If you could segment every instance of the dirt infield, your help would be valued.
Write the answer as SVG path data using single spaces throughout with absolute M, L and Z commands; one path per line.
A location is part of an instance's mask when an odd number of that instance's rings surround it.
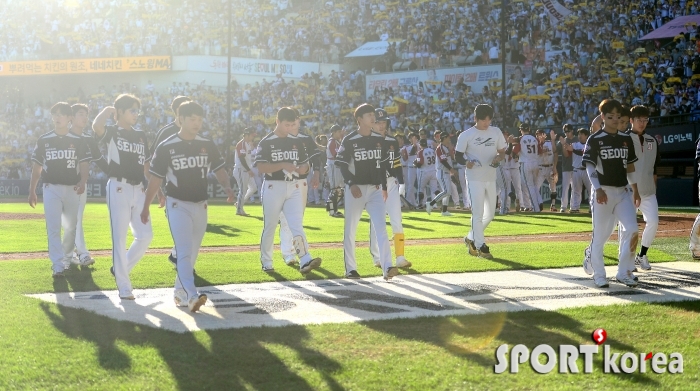
M 497 236 L 487 238 L 489 244 L 494 243 L 551 241 L 589 241 L 591 236 L 590 232 L 561 234 L 543 235 Z M 687 237 L 694 221 L 695 217 L 686 215 L 662 215 L 656 237 Z M 209 253 L 226 252 L 231 253 L 259 251 L 259 245 L 242 245 L 237 246 L 201 247 L 200 253 Z M 444 239 L 430 239 L 406 240 L 407 246 L 445 245 L 463 243 L 463 238 L 446 238 Z M 0 261 L 39 259 L 47 257 L 47 252 L 30 252 L 26 253 L 0 253 Z M 318 249 L 333 249 L 342 247 L 342 242 L 331 242 L 329 243 L 312 243 L 310 247 Z M 98 250 L 90 252 L 93 257 L 104 257 L 111 256 L 111 250 Z M 168 254 L 171 249 L 160 248 L 158 249 L 149 249 L 147 254 Z M 357 247 L 368 247 L 370 242 L 357 242 Z M 640 231 L 644 228 L 643 218 L 638 219 Z M 32 214 L 30 218 L 42 218 L 44 215 Z M 5 213 L 0 215 L 3 219 L 7 215 L 21 215 Z M 614 233 L 611 239 L 616 241 L 617 237 Z
M 29 220 L 44 219 L 44 214 L 22 213 L 12 213 L 0 212 L 0 220 Z

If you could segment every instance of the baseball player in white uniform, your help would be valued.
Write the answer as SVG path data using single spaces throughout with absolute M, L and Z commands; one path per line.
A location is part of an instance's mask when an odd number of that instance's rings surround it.
M 96 140 L 91 129 L 86 129 L 89 121 L 88 115 L 89 109 L 87 105 L 83 104 L 73 104 L 71 107 L 73 115 L 70 132 L 82 138 L 83 142 L 87 145 L 89 153 L 91 157 L 91 161 L 95 161 L 97 165 L 103 172 L 107 172 L 107 166 L 106 161 L 103 157 Z M 77 218 L 76 231 L 75 252 L 72 258 L 72 262 L 81 266 L 88 266 L 95 263 L 89 252 L 85 241 L 83 225 L 83 217 L 87 199 L 87 192 L 83 192 L 80 196 L 80 201 Z
M 483 257 L 489 259 L 494 258 L 485 242 L 484 231 L 495 216 L 497 198 L 496 185 L 496 168 L 504 158 L 507 144 L 501 130 L 490 125 L 493 114 L 493 108 L 485 104 L 479 104 L 475 109 L 476 124 L 459 136 L 455 150 L 456 158 L 463 162 L 467 168 L 468 189 L 472 203 L 471 230 L 464 240 L 470 255 Z
M 293 236 L 293 245 L 300 259 L 300 271 L 304 276 L 321 265 L 321 258 L 312 258 L 303 227 L 303 216 L 307 193 L 302 189 L 307 183 L 306 179 L 300 179 L 300 175 L 307 174 L 310 170 L 306 149 L 300 140 L 294 136 L 290 137 L 297 125 L 298 113 L 294 108 L 284 107 L 278 110 L 275 130 L 260 141 L 255 161 L 255 165 L 265 177 L 262 187 L 263 222 L 264 226 L 261 238 L 261 262 L 263 271 L 269 273 L 274 272 L 273 261 L 273 245 L 275 232 L 283 212 Z
M 126 300 L 135 300 L 129 274 L 145 253 L 153 237 L 151 223 L 141 224 L 140 207 L 144 204 L 145 194 L 144 180 L 146 176 L 150 177 L 148 157 L 150 153 L 145 132 L 132 128 L 137 123 L 141 106 L 140 101 L 132 95 L 122 94 L 115 101 L 113 107 L 105 107 L 95 119 L 93 125 L 96 135 L 107 147 L 108 174 L 110 178 L 107 184 L 107 199 L 111 225 L 113 266 L 111 270 L 115 277 L 120 298 Z M 130 226 L 134 240 L 126 252 L 126 231 Z M 108 119 L 114 115 L 117 125 L 105 126 Z
M 405 183 L 406 185 L 406 198 L 409 203 L 414 206 L 418 206 L 417 185 L 417 168 L 414 164 L 419 150 L 419 136 L 415 133 L 410 133 L 408 136 L 408 142 L 404 147 L 402 154 L 404 154 L 407 166 L 407 174 Z
M 80 195 L 84 192 L 89 173 L 89 162 L 91 158 L 88 147 L 81 138 L 69 132 L 69 124 L 73 117 L 71 106 L 64 102 L 59 102 L 51 108 L 52 121 L 54 125 L 54 130 L 39 137 L 31 158 L 33 163 L 29 191 L 28 203 L 34 209 L 37 202 L 36 189 L 40 176 L 43 180 L 43 199 L 48 243 L 49 257 L 52 263 L 53 278 L 64 277 L 64 271 L 70 267 L 76 236 L 76 228 Z M 63 228 L 63 238 L 60 237 Z
M 243 132 L 243 138 L 237 144 L 235 148 L 235 160 L 233 172 L 233 176 L 238 185 L 238 194 L 236 202 L 237 215 L 248 216 L 243 208 L 245 203 L 251 196 L 257 192 L 257 188 L 254 177 L 254 173 L 252 169 L 253 144 L 252 143 L 255 133 L 254 128 L 245 128 Z
M 515 151 L 519 156 L 520 168 L 524 186 L 523 191 L 523 199 L 521 204 L 529 211 L 540 212 L 539 203 L 539 189 L 536 185 L 536 181 L 539 175 L 539 143 L 535 137 L 530 134 L 530 128 L 528 124 L 521 124 L 520 127 L 521 136 L 519 141 L 519 145 L 516 146 Z
M 328 141 L 326 152 L 326 170 L 328 177 L 330 188 L 329 198 L 326 203 L 326 209 L 331 217 L 343 217 L 343 215 L 338 209 L 339 202 L 343 195 L 343 187 L 344 189 L 343 178 L 340 170 L 335 164 L 335 160 L 345 132 L 341 126 L 336 124 L 330 128 L 331 137 Z
M 658 209 L 658 204 L 656 196 L 656 173 L 661 159 L 658 143 L 655 137 L 646 134 L 645 130 L 649 120 L 649 109 L 644 106 L 635 106 L 630 109 L 631 135 L 638 161 L 635 165 L 635 171 L 638 190 L 641 200 L 638 208 L 642 213 L 646 224 L 643 232 L 640 251 L 635 257 L 635 265 L 645 271 L 652 270 L 647 255 L 647 251 L 651 246 L 656 234 L 659 222 Z
M 442 216 L 453 216 L 448 210 L 449 198 L 453 185 L 450 177 L 457 174 L 453 166 L 451 146 L 452 147 L 450 135 L 446 133 L 442 133 L 440 136 L 441 142 L 437 147 L 436 152 L 437 164 L 437 176 L 441 191 L 434 199 L 426 204 L 426 210 L 429 215 L 433 207 L 437 206 L 437 202 L 442 201 Z
M 404 183 L 403 172 L 400 162 L 399 145 L 397 140 L 393 137 L 387 134 L 387 130 L 390 120 L 387 113 L 384 109 L 376 109 L 375 114 L 376 122 L 373 129 L 379 135 L 384 137 L 385 142 L 382 151 L 382 163 L 388 167 L 386 182 L 387 184 L 387 198 L 385 202 L 387 213 L 389 217 L 393 235 L 396 258 L 396 267 L 403 268 L 411 267 L 413 265 L 405 258 L 404 249 L 405 239 L 402 224 L 402 219 L 400 188 Z M 375 266 L 381 268 L 381 255 L 378 242 L 376 235 L 374 224 L 370 221 L 370 252 L 373 258 Z
M 345 197 L 344 257 L 346 273 L 345 278 L 355 279 L 362 278 L 357 271 L 357 265 L 355 255 L 355 242 L 357 226 L 362 215 L 363 210 L 367 210 L 374 228 L 384 279 L 388 281 L 399 274 L 398 268 L 392 265 L 391 251 L 386 226 L 386 202 L 388 198 L 387 186 L 388 160 L 383 162 L 382 153 L 385 143 L 385 138 L 371 130 L 375 125 L 375 108 L 371 105 L 365 103 L 356 108 L 354 116 L 358 124 L 358 129 L 347 135 L 343 140 L 337 155 L 335 164 L 340 168 L 346 185 Z
M 505 132 L 503 132 L 504 136 L 509 144 L 505 154 L 504 160 L 499 167 L 503 167 L 502 174 L 504 178 L 505 186 L 504 191 L 501 195 L 501 199 L 505 201 L 505 205 L 501 204 L 503 214 L 507 213 L 510 209 L 511 202 L 515 200 L 515 211 L 520 212 L 520 201 L 522 197 L 520 166 L 517 154 L 513 153 L 513 150 L 515 141 L 513 137 Z M 510 191 L 514 188 L 514 192 Z
M 194 267 L 207 226 L 208 173 L 213 172 L 228 195 L 227 202 L 232 202 L 235 196 L 231 188 L 228 174 L 224 168 L 225 162 L 213 141 L 198 135 L 203 123 L 204 111 L 200 104 L 190 101 L 181 105 L 178 111 L 180 131 L 158 145 L 152 157 L 150 168 L 151 177 L 149 181 L 140 217 L 143 224 L 150 224 L 150 204 L 160 189 L 164 179 L 166 183 L 166 205 L 169 225 L 177 253 L 177 273 L 174 290 L 174 301 L 177 306 L 187 306 L 191 312 L 196 312 L 207 302 L 207 295 L 198 293 L 194 281 Z
M 639 207 L 640 197 L 636 184 L 635 163 L 637 159 L 631 136 L 617 131 L 623 106 L 616 100 L 606 99 L 598 106 L 604 121 L 603 128 L 588 139 L 584 149 L 583 160 L 593 189 L 591 202 L 593 223 L 592 242 L 590 246 L 590 258 L 585 258 L 583 264 L 584 271 L 593 277 L 596 287 L 605 288 L 609 286 L 606 276 L 603 254 L 604 245 L 612 233 L 616 222 L 620 222 L 619 264 L 616 280 L 626 286 L 633 287 L 637 285 L 636 278 L 632 272 L 634 268 L 633 252 L 637 245 L 638 235 L 635 206 Z M 633 197 L 629 196 L 630 190 L 627 184 L 631 186 Z
M 426 206 L 426 210 L 429 215 L 428 205 L 437 192 L 437 170 L 436 166 L 437 158 L 433 149 L 429 147 L 428 141 L 422 138 L 419 142 L 421 148 L 418 152 L 415 160 L 413 164 L 418 170 L 418 198 L 421 192 L 424 194 L 423 201 Z
M 573 176 L 572 181 L 572 191 L 571 198 L 570 213 L 579 213 L 582 200 L 582 190 L 584 194 L 591 194 L 591 186 L 589 178 L 582 160 L 585 146 L 585 144 L 589 136 L 589 131 L 584 128 L 580 128 L 577 133 L 578 141 L 571 144 L 568 148 L 572 155 Z
M 465 211 L 471 211 L 471 201 L 469 197 L 468 186 L 466 176 L 466 166 L 462 164 L 456 158 L 456 154 L 453 148 L 453 158 L 455 163 L 455 167 L 457 171 L 457 177 L 460 183 L 460 186 L 462 190 L 462 201 Z M 461 131 L 457 134 L 457 138 L 458 136 L 464 131 Z
M 551 138 L 547 139 L 546 133 L 542 130 L 538 128 L 536 135 L 540 144 L 540 168 L 536 183 L 538 197 L 540 210 L 543 210 L 543 202 L 541 194 L 539 190 L 546 180 L 549 186 L 551 203 L 550 210 L 556 212 L 556 201 L 557 197 L 556 184 L 558 180 L 558 175 L 557 168 L 558 158 L 553 141 L 555 137 L 555 133 L 551 131 Z

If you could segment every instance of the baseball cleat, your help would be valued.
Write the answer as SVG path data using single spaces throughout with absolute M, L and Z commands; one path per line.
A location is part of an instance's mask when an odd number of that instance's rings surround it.
M 312 271 L 312 270 L 317 268 L 320 266 L 322 261 L 321 258 L 314 258 L 306 264 L 302 266 L 301 265 L 300 272 L 304 275 L 305 275 Z
M 443 211 L 441 215 L 446 217 L 453 216 L 453 214 L 448 211 L 445 211 L 444 213 Z
M 205 294 L 201 294 L 197 297 L 193 297 L 193 298 L 189 300 L 188 306 L 189 310 L 193 313 L 197 312 L 206 302 L 207 300 L 207 295 Z
M 557 212 L 557 209 L 555 205 L 551 205 L 550 210 L 552 212 Z
M 580 213 L 580 209 L 579 211 L 578 209 L 574 210 L 573 209 L 568 212 L 570 213 L 576 213 L 576 214 Z
M 430 215 L 432 210 L 432 205 L 430 203 L 426 203 L 425 209 L 428 215 Z
M 262 266 L 262 271 L 267 273 L 271 273 L 275 271 L 274 267 L 271 266 L 269 267 Z
M 460 210 L 463 208 L 459 205 L 456 205 L 455 208 L 456 210 Z
M 288 256 L 284 257 L 284 261 L 288 266 L 296 265 L 298 262 L 296 258 L 296 256 L 292 255 L 290 256 Z
M 375 261 L 374 264 L 375 267 L 380 268 L 381 268 L 381 263 L 379 261 Z
M 594 272 L 591 259 L 591 250 L 589 245 L 584 251 L 583 268 L 585 273 L 589 275 L 593 275 L 595 273 Z
M 127 294 L 125 295 L 120 295 L 120 299 L 123 300 L 135 300 L 135 296 L 132 294 Z
M 347 273 L 346 272 L 345 278 L 352 279 L 360 279 L 361 277 L 357 271 L 353 270 Z
M 247 217 L 250 215 L 245 212 L 238 212 L 235 214 L 240 216 Z
M 651 270 L 651 266 L 646 255 L 641 256 L 637 255 L 635 258 L 635 265 L 642 269 L 641 270 L 645 271 L 649 271 Z
M 468 251 L 470 255 L 478 257 L 479 253 L 478 249 L 476 247 L 474 242 L 466 237 L 465 236 L 464 241 L 468 249 Z
M 64 267 L 64 271 L 66 271 L 70 269 L 71 267 L 71 261 L 69 260 L 65 260 L 62 262 Z
M 396 267 L 399 268 L 410 268 L 412 265 L 412 263 L 406 260 L 404 256 L 398 256 L 396 260 Z
M 116 276 L 115 273 L 113 265 L 111 268 L 110 266 L 110 272 L 114 277 Z
M 491 254 L 489 249 L 487 245 L 484 243 L 479 249 L 479 257 L 487 259 L 493 259 L 493 255 Z
M 627 275 L 623 276 L 616 276 L 616 281 L 625 285 L 629 287 L 636 287 L 638 282 L 634 280 L 634 275 L 630 272 L 628 272 Z
M 471 212 L 472 210 L 472 208 L 470 207 L 466 207 L 463 209 L 467 212 Z
M 70 260 L 71 263 L 78 265 L 80 265 L 80 258 L 77 253 L 74 252 Z
M 187 294 L 183 289 L 176 289 L 174 293 L 174 301 L 176 306 L 180 307 L 184 307 L 188 305 Z
M 79 266 L 89 266 L 94 264 L 96 262 L 95 261 L 90 255 L 86 254 L 80 257 L 80 259 Z
M 558 211 L 561 213 L 566 213 L 566 209 L 564 208 L 562 208 Z
M 172 253 L 168 255 L 168 259 L 171 264 L 176 268 L 177 268 L 177 261 L 176 257 L 173 256 Z
M 389 267 L 386 272 L 384 277 L 385 281 L 389 281 L 390 280 L 394 277 L 399 275 L 400 274 L 398 268 L 396 267 Z
M 692 258 L 695 260 L 700 260 L 700 252 L 692 251 L 691 252 Z
M 604 277 L 600 277 L 602 278 L 596 278 L 594 279 L 594 283 L 597 288 L 609 288 L 609 284 L 606 278 Z
M 330 214 L 331 217 L 342 218 L 345 216 L 339 211 L 337 211 L 335 212 Z
M 52 276 L 54 279 L 59 278 L 63 278 L 64 276 L 64 275 L 63 271 L 53 271 Z

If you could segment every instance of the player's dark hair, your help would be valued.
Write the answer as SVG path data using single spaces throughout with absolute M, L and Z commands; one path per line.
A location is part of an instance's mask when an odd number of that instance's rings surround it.
M 568 123 L 563 126 L 563 129 L 565 133 L 571 131 L 575 130 L 574 129 L 573 125 Z
M 400 139 L 404 140 L 405 143 L 405 138 L 404 135 L 400 134 L 397 134 L 393 137 L 398 140 L 399 139 Z
M 418 139 L 419 137 L 418 133 L 412 132 L 408 134 L 408 139 L 410 140 L 411 137 L 414 137 Z
M 177 113 L 178 108 L 184 103 L 192 100 L 190 97 L 186 96 L 178 96 L 173 99 L 173 100 L 171 104 L 171 108 L 174 113 Z
M 367 103 L 364 103 L 357 107 L 354 113 L 354 116 L 356 119 L 361 117 L 365 114 L 369 113 L 373 113 L 375 112 L 375 108 L 371 105 Z
M 89 109 L 87 105 L 85 104 L 80 103 L 76 103 L 71 106 L 72 114 L 75 115 L 80 111 L 83 110 L 87 113 L 89 113 Z
M 427 139 L 422 139 L 419 141 L 419 145 L 422 147 L 427 147 L 428 145 Z
M 69 103 L 63 102 L 59 102 L 52 106 L 51 110 L 51 114 L 59 114 L 68 116 L 72 116 L 73 112 Z
M 630 110 L 630 118 L 640 118 L 644 117 L 648 118 L 650 114 L 650 110 L 645 106 L 641 105 L 635 105 L 637 106 L 633 106 Z
M 535 133 L 538 134 L 545 134 L 545 131 L 542 129 L 537 129 Z
M 338 131 L 342 131 L 343 128 L 339 125 L 337 124 L 333 124 L 335 125 L 332 125 L 329 131 L 332 134 Z
M 281 122 L 283 121 L 290 122 L 295 122 L 297 118 L 299 118 L 298 112 L 294 109 L 290 107 L 283 107 L 278 110 L 277 115 L 277 120 Z
M 579 128 L 577 132 L 578 135 L 584 134 L 587 138 L 590 134 L 589 130 L 585 128 Z
M 483 120 L 487 118 L 491 119 L 493 118 L 494 110 L 490 105 L 484 104 L 480 104 L 478 105 L 477 105 L 474 112 L 475 112 L 475 118 L 478 120 Z
M 134 104 L 138 104 L 139 110 L 141 107 L 141 103 L 139 99 L 133 95 L 129 94 L 121 94 L 115 99 L 114 103 L 114 107 L 117 112 L 117 118 L 120 110 L 125 111 L 131 108 Z
M 599 110 L 603 115 L 608 114 L 614 111 L 618 111 L 618 113 L 622 113 L 622 106 L 620 102 L 616 100 L 612 99 L 604 99 L 599 105 Z
M 628 105 L 624 104 L 621 105 L 622 108 L 620 112 L 620 115 L 624 117 L 630 117 L 630 109 Z
M 202 117 L 204 117 L 204 111 L 203 107 L 199 104 L 193 101 L 186 101 L 179 106 L 178 111 L 178 117 L 187 117 L 195 115 Z

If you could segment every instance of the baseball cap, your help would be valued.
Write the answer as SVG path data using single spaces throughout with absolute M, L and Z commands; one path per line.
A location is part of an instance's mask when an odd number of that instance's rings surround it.
M 251 127 L 245 127 L 242 133 L 245 135 L 255 133 L 255 129 Z
M 529 130 L 530 128 L 530 127 L 529 123 L 522 123 L 521 125 L 520 123 L 519 129 L 525 129 Z
M 388 114 L 385 109 L 378 108 L 376 109 L 375 110 L 376 122 L 387 121 L 389 120 Z

